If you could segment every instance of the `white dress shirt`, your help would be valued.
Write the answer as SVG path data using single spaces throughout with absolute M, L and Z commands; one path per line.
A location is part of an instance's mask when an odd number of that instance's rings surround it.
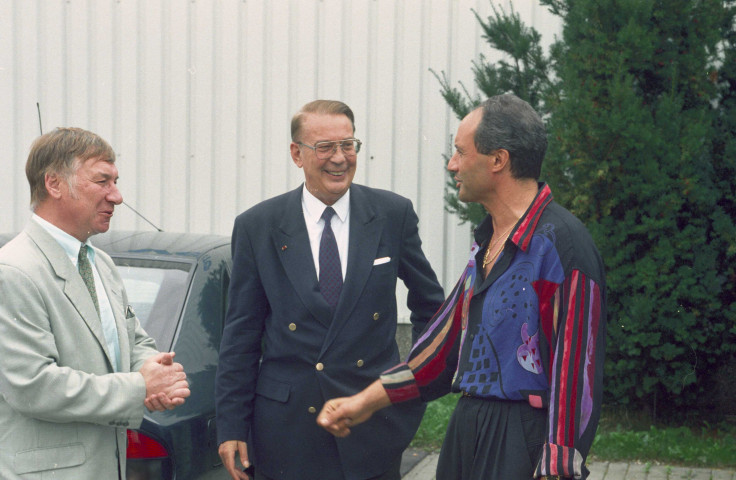
M 304 185 L 302 199 L 302 207 L 316 271 L 319 279 L 319 248 L 325 221 L 320 218 L 327 206 L 308 191 Z M 336 213 L 331 220 L 331 225 L 338 247 L 343 280 L 345 280 L 348 256 L 350 201 L 350 189 L 332 206 Z

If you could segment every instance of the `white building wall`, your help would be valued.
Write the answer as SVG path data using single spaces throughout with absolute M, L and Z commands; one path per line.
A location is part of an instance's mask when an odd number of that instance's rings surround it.
M 118 154 L 119 185 L 126 202 L 163 230 L 230 234 L 235 215 L 261 201 L 300 185 L 304 175 L 289 159 L 289 127 L 291 115 L 302 105 L 318 97 L 344 100 L 356 114 L 356 136 L 364 141 L 355 182 L 392 190 L 412 199 L 419 216 L 425 251 L 444 286 L 449 290 L 466 262 L 471 238 L 469 228 L 444 210 L 445 169 L 442 154 L 451 152 L 452 136 L 459 124 L 439 94 L 439 84 L 429 70 L 445 71 L 453 83 L 461 81 L 473 92 L 471 62 L 482 54 L 494 59 L 471 9 L 485 18 L 492 13 L 490 0 L 0 0 L 0 201 L 0 231 L 19 231 L 30 216 L 29 196 L 24 167 L 30 145 L 39 134 L 38 102 L 44 131 L 60 126 L 77 126 L 94 131 L 110 142 Z M 516 0 L 513 5 L 524 21 L 541 32 L 548 43 L 559 30 L 559 21 L 533 0 Z M 126 206 L 119 206 L 112 222 L 115 229 L 151 229 Z M 508 10 L 510 1 L 493 2 Z

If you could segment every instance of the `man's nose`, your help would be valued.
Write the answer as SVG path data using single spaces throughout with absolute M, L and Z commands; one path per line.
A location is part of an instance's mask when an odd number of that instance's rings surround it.
M 447 170 L 449 171 L 456 172 L 457 170 L 457 162 L 456 158 L 458 153 L 454 153 L 448 162 L 447 166 Z
M 112 188 L 110 192 L 107 197 L 109 201 L 117 205 L 121 204 L 123 202 L 123 198 L 121 193 L 116 184 L 113 184 Z
M 341 147 L 340 146 L 336 146 L 336 150 L 330 158 L 330 161 L 336 163 L 342 163 L 346 161 L 346 157 Z

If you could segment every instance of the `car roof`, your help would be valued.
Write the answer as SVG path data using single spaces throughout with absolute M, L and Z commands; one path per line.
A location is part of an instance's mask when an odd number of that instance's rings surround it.
M 120 231 L 112 230 L 105 233 L 91 237 L 90 243 L 112 256 L 168 257 L 197 259 L 213 249 L 219 247 L 229 245 L 230 237 L 218 235 L 191 233 L 179 233 L 155 231 Z
M 229 236 L 192 233 L 178 233 L 154 231 L 120 231 L 113 230 L 91 237 L 90 243 L 112 256 L 159 257 L 195 260 L 217 247 L 229 245 L 230 241 Z M 14 233 L 0 233 L 0 247 L 16 236 Z

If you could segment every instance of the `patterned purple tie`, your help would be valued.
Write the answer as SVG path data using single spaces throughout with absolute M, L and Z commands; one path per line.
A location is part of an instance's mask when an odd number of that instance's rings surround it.
M 324 227 L 320 243 L 319 254 L 319 285 L 321 293 L 329 305 L 334 309 L 338 301 L 343 281 L 341 266 L 338 249 L 334 234 L 331 225 L 331 219 L 335 213 L 333 207 L 327 207 L 324 211 L 321 218 L 324 220 Z

